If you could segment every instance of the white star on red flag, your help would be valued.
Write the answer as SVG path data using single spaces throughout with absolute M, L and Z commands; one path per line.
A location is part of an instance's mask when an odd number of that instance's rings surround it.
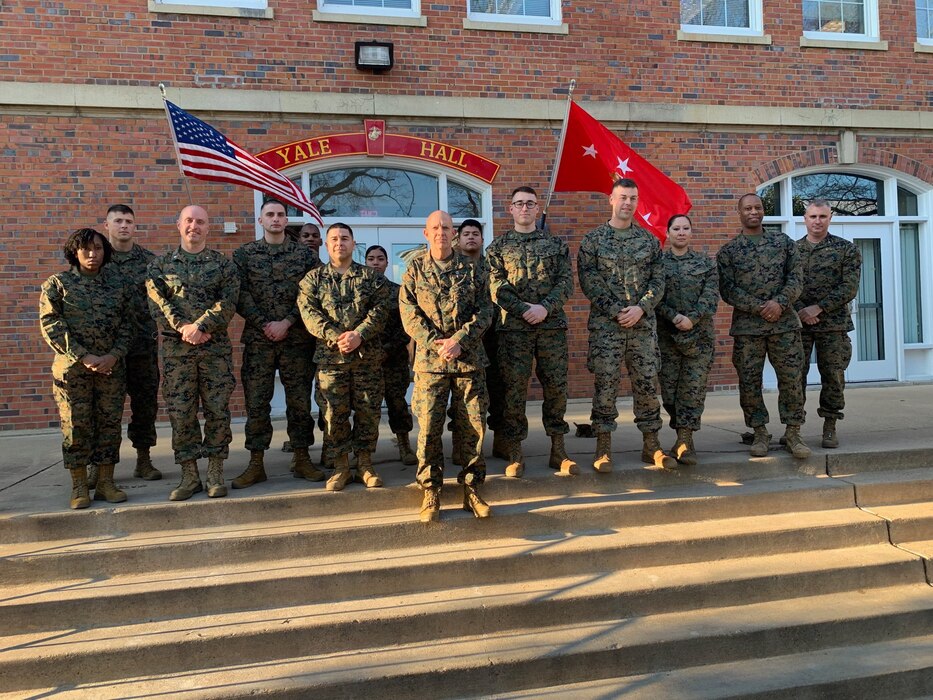
M 591 157 L 595 159 L 597 156 L 597 151 L 594 144 L 587 147 L 583 147 L 584 153 L 582 157 Z
M 628 166 L 629 158 L 623 159 L 619 156 L 617 165 L 616 170 L 620 171 L 624 177 L 628 173 L 634 170 Z

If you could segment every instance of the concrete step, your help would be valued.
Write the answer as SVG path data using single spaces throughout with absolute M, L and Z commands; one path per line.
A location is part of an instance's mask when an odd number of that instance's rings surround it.
M 840 478 L 855 485 L 857 502 L 861 506 L 868 507 L 924 501 L 933 501 L 933 469 L 911 469 L 898 471 L 868 472 Z
M 701 485 L 688 488 L 603 494 L 578 492 L 573 495 L 494 503 L 494 517 L 480 522 L 461 510 L 459 498 L 451 511 L 446 500 L 441 522 L 426 526 L 416 520 L 417 508 L 359 514 L 299 516 L 286 510 L 281 521 L 268 509 L 266 523 L 190 525 L 182 530 L 160 529 L 114 532 L 105 537 L 12 543 L 0 547 L 0 578 L 12 584 L 44 581 L 106 578 L 130 571 L 139 573 L 173 569 L 189 569 L 305 557 L 311 550 L 321 557 L 346 552 L 372 552 L 399 548 L 399 542 L 421 547 L 427 531 L 432 541 L 460 542 L 469 547 L 478 539 L 555 537 L 568 533 L 606 532 L 655 524 L 692 522 L 767 514 L 853 508 L 853 486 L 830 479 L 797 478 L 788 480 L 766 480 L 744 485 Z M 452 500 L 460 493 L 456 488 L 445 497 Z
M 228 617 L 219 618 L 213 626 L 199 624 L 173 630 L 174 644 L 164 649 L 172 658 L 165 661 L 142 629 L 127 637 L 115 630 L 44 636 L 31 641 L 17 637 L 10 638 L 0 674 L 0 691 L 54 688 L 57 698 L 80 692 L 98 698 L 170 695 L 174 698 L 242 698 L 271 694 L 278 698 L 322 698 L 384 696 L 404 698 L 483 696 L 516 690 L 554 686 L 608 677 L 655 673 L 672 669 L 816 651 L 850 644 L 856 639 L 860 645 L 933 635 L 933 589 L 927 583 L 796 598 L 792 606 L 785 600 L 631 617 L 624 612 L 601 621 L 574 621 L 543 627 L 508 629 L 494 612 L 476 616 L 469 636 L 444 637 L 446 629 L 457 629 L 462 600 L 449 594 L 436 596 L 432 638 L 411 642 L 404 638 L 413 618 L 408 610 L 382 609 L 384 615 L 395 613 L 408 622 L 388 621 L 385 625 L 397 633 L 392 646 L 374 646 L 372 632 L 356 622 L 364 611 L 327 613 L 326 617 L 346 616 L 345 649 L 329 647 L 330 639 L 295 630 L 310 621 L 283 614 L 267 623 L 277 628 L 271 639 L 239 634 Z M 549 616 L 559 616 L 577 587 L 570 587 L 556 595 L 553 591 L 526 591 Z M 215 655 L 198 653 L 206 636 L 226 633 L 225 643 L 216 646 Z M 151 673 L 151 668 L 172 668 L 171 672 Z
M 550 700 L 570 698 L 577 700 L 606 700 L 612 698 L 631 700 L 712 700 L 724 698 L 766 700 L 826 700 L 832 698 L 859 700 L 918 698 L 933 694 L 933 634 L 875 643 L 832 648 L 740 662 L 713 664 L 676 670 L 597 680 L 548 688 L 540 688 L 483 696 L 490 700 Z
M 465 542 L 432 528 L 432 540 L 424 544 L 416 540 L 369 555 L 352 549 L 340 554 L 313 554 L 315 537 L 296 534 L 296 541 L 305 543 L 300 555 L 274 560 L 261 558 L 179 570 L 169 544 L 158 551 L 160 569 L 141 567 L 147 548 L 129 550 L 137 565 L 111 571 L 101 567 L 84 578 L 62 578 L 54 582 L 41 576 L 7 588 L 0 612 L 9 633 L 56 629 L 60 620 L 68 620 L 71 627 L 81 628 L 187 616 L 177 603 L 182 597 L 195 615 L 343 600 L 361 591 L 368 595 L 396 595 L 442 589 L 454 581 L 463 586 L 528 581 L 575 574 L 592 574 L 644 567 L 679 566 L 710 561 L 781 554 L 804 557 L 841 548 L 878 546 L 898 557 L 904 554 L 888 544 L 885 521 L 853 508 L 705 521 L 700 528 L 677 522 L 620 529 L 605 528 L 532 538 L 516 537 Z M 79 547 L 76 552 L 56 554 L 57 571 L 73 571 L 80 562 L 101 562 L 100 554 Z M 54 568 L 43 562 L 34 569 Z M 261 538 L 255 547 L 265 547 Z
M 924 469 L 933 468 L 933 451 L 929 448 L 914 448 L 910 449 L 889 449 L 876 451 L 846 452 L 829 451 L 825 453 L 826 465 L 826 474 L 833 476 L 841 476 L 881 471 L 888 472 L 894 472 L 903 470 Z
M 889 525 L 891 541 L 897 544 L 903 542 L 929 540 L 933 539 L 933 501 L 891 505 L 884 505 L 864 509 L 889 521 Z

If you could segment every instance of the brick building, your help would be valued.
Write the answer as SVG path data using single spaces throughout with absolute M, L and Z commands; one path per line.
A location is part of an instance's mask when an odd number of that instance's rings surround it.
M 205 205 L 212 217 L 211 245 L 227 253 L 256 236 L 257 197 L 245 189 L 181 179 L 157 86 L 162 81 L 172 102 L 206 120 L 251 152 L 277 154 L 284 171 L 312 193 L 328 219 L 353 223 L 361 244 L 380 243 L 390 251 L 396 277 L 405 251 L 420 240 L 425 215 L 437 206 L 484 220 L 490 237 L 508 228 L 507 195 L 519 184 L 547 187 L 571 77 L 577 80 L 575 99 L 640 153 L 683 185 L 691 196 L 698 242 L 712 253 L 737 230 L 736 195 L 759 189 L 768 203 L 769 222 L 796 238 L 802 235 L 801 202 L 822 195 L 838 208 L 832 231 L 858 242 L 864 258 L 851 381 L 933 378 L 933 0 L 661 0 L 655 3 L 563 2 L 556 0 L 463 0 L 454 4 L 396 0 L 137 0 L 100 4 L 74 0 L 3 0 L 0 4 L 0 169 L 4 190 L 0 243 L 0 345 L 6 370 L 0 380 L 0 429 L 49 427 L 59 420 L 50 396 L 50 352 L 38 333 L 36 308 L 40 282 L 64 266 L 60 250 L 66 232 L 80 225 L 98 225 L 109 203 L 128 202 L 136 209 L 141 243 L 158 252 L 176 244 L 175 215 L 190 200 Z M 559 194 L 552 200 L 548 220 L 575 253 L 583 234 L 609 215 L 603 196 Z M 586 397 L 592 385 L 585 367 L 587 301 L 578 293 L 570 303 L 572 394 Z M 733 386 L 727 311 L 720 309 L 720 338 L 710 387 Z M 356 42 L 391 43 L 394 65 L 387 71 L 356 67 Z M 384 133 L 382 155 L 364 148 L 373 125 Z

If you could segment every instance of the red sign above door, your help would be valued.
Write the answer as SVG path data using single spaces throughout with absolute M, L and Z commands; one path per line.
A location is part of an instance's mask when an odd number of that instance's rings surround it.
M 327 159 L 358 155 L 372 157 L 393 156 L 435 163 L 469 174 L 491 185 L 501 166 L 496 162 L 474 153 L 451 145 L 423 138 L 385 133 L 385 121 L 366 119 L 363 133 L 336 134 L 306 139 L 275 147 L 259 153 L 257 157 L 278 170 Z

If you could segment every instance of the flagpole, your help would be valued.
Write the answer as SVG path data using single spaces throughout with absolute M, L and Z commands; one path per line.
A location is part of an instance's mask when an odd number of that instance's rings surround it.
M 555 156 L 544 209 L 542 215 L 540 228 L 544 229 L 546 222 L 548 210 L 556 180 L 558 173 L 560 158 L 563 148 L 565 140 L 570 111 L 570 106 L 576 83 L 575 79 L 571 79 L 568 89 L 567 98 L 567 108 L 563 122 Z
M 166 90 L 164 84 L 160 82 L 158 86 L 163 100 L 163 104 L 172 134 L 174 149 L 176 153 L 176 161 L 183 178 L 183 182 L 189 201 L 189 205 L 193 205 L 193 200 L 188 182 L 188 178 L 184 171 L 181 162 L 181 158 L 178 147 L 178 140 L 167 104 Z

